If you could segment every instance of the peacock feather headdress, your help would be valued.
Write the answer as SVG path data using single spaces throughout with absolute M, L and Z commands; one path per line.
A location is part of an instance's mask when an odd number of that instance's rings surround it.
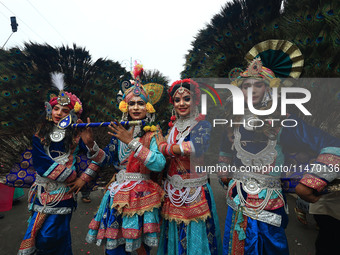
M 76 95 L 66 91 L 64 91 L 65 86 L 64 79 L 64 73 L 54 72 L 52 74 L 51 72 L 51 77 L 52 85 L 59 90 L 59 92 L 58 96 L 53 96 L 53 94 L 51 94 L 52 96 L 49 102 L 45 102 L 46 114 L 47 114 L 46 118 L 49 120 L 52 120 L 51 116 L 53 107 L 58 104 L 62 106 L 66 106 L 70 108 L 70 110 L 77 114 L 78 118 L 80 116 L 83 110 L 81 101 L 80 100 Z
M 262 80 L 271 87 L 278 87 L 282 85 L 280 78 L 298 78 L 302 72 L 304 61 L 302 54 L 298 47 L 289 41 L 281 40 L 267 40 L 256 45 L 246 54 L 245 58 L 249 64 L 246 70 L 242 71 L 240 68 L 232 69 L 229 74 L 229 78 L 233 80 L 232 84 L 239 86 L 241 85 L 245 78 L 253 78 Z
M 122 98 L 119 104 L 119 109 L 124 113 L 128 112 L 128 107 L 127 103 L 133 96 L 137 96 L 141 97 L 146 104 L 146 108 L 148 113 L 155 113 L 155 110 L 153 106 L 155 104 L 161 99 L 163 93 L 164 87 L 163 85 L 155 83 L 148 83 L 142 86 L 141 80 L 141 76 L 143 73 L 143 66 L 135 61 L 135 65 L 133 70 L 131 73 L 134 80 L 128 81 L 124 81 L 122 84 L 122 89 L 124 93 L 120 92 L 121 94 L 117 96 Z

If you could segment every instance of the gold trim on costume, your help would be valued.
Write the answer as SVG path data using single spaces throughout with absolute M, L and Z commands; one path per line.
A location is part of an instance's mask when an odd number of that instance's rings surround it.
M 274 50 L 281 50 L 287 54 L 288 54 L 292 62 L 292 69 L 289 75 L 290 77 L 294 78 L 298 78 L 300 75 L 302 71 L 304 63 L 304 60 L 301 52 L 298 47 L 294 44 L 288 41 L 284 40 L 268 40 L 257 44 L 251 49 L 249 51 L 246 55 L 245 58 L 249 63 L 262 52 L 263 52 L 270 49 Z

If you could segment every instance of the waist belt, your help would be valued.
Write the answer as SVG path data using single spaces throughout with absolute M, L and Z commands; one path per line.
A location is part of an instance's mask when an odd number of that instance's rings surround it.
M 257 194 L 263 190 L 264 189 L 275 189 L 280 190 L 281 188 L 281 182 L 280 178 L 266 175 L 262 174 L 248 173 L 244 172 L 235 172 L 237 173 L 233 173 L 232 178 L 236 180 L 241 182 L 243 185 L 243 189 L 249 194 L 253 194 L 253 195 Z
M 208 176 L 206 175 L 202 177 L 190 179 L 181 179 L 183 178 L 179 175 L 177 175 L 169 176 L 168 174 L 167 178 L 170 183 L 173 187 L 177 189 L 181 189 L 185 187 L 189 187 L 191 188 L 198 187 L 202 186 L 206 184 L 208 180 Z
M 43 186 L 46 192 L 49 192 L 58 190 L 62 188 L 67 189 L 68 187 L 63 183 L 55 181 L 45 177 L 42 177 L 37 174 L 36 176 L 35 183 L 36 185 L 40 185 Z
M 144 180 L 148 180 L 150 179 L 150 175 L 146 174 L 136 173 L 126 173 L 125 170 L 120 170 L 116 175 L 116 180 L 118 183 L 122 183 L 126 181 L 135 181 Z
M 259 213 L 256 212 L 250 208 L 244 207 L 242 207 L 242 213 L 247 216 L 255 220 L 256 220 L 278 227 L 280 227 L 282 219 L 281 215 L 276 214 L 268 211 L 263 210 Z M 240 206 L 235 203 L 232 199 L 228 197 L 227 200 L 227 204 L 235 211 L 239 210 L 240 208 Z

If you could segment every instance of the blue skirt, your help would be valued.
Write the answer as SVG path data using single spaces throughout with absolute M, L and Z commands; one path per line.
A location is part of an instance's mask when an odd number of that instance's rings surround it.
M 222 243 L 218 217 L 216 209 L 216 206 L 211 188 L 207 183 L 205 187 L 203 185 L 205 194 L 211 214 L 206 220 L 192 221 L 187 225 L 183 223 L 178 224 L 174 221 L 164 220 L 161 227 L 161 231 L 160 244 L 158 248 L 157 255 L 164 255 L 162 254 L 176 255 L 182 254 L 195 255 L 200 254 L 209 255 L 207 254 L 216 255 L 222 254 Z
M 223 254 L 246 254 L 259 255 L 266 254 L 285 255 L 289 254 L 288 243 L 285 233 L 285 229 L 288 222 L 288 218 L 283 207 L 270 212 L 280 214 L 282 217 L 281 227 L 277 227 L 251 218 L 243 215 L 244 222 L 246 222 L 245 239 L 240 241 L 236 235 L 235 231 L 237 223 L 237 212 L 230 207 L 228 207 L 227 215 L 225 225 L 225 229 L 223 243 Z
M 29 225 L 20 248 L 18 255 L 22 254 L 55 255 L 72 255 L 70 224 L 72 214 L 57 215 L 53 214 L 42 214 L 35 211 L 30 220 Z
M 110 196 L 110 191 L 108 190 L 105 194 L 102 200 L 99 208 L 94 218 L 90 223 L 89 230 L 86 237 L 86 241 L 89 243 L 95 243 L 99 246 L 105 243 L 105 252 L 110 255 L 121 254 L 129 254 L 129 252 L 133 252 L 139 249 L 143 249 L 148 253 L 150 247 L 155 247 L 158 245 L 158 241 L 160 224 L 160 216 L 159 209 L 154 207 L 152 211 L 146 211 L 141 215 L 135 214 L 132 216 L 125 216 L 120 213 L 114 208 L 112 208 L 113 201 L 113 197 Z

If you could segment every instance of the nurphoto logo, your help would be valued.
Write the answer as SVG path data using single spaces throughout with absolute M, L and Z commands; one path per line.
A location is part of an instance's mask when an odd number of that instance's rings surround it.
M 310 91 L 304 88 L 294 87 L 281 87 L 281 115 L 286 117 L 287 113 L 287 105 L 295 105 L 303 114 L 308 116 L 312 115 L 306 108 L 303 104 L 307 103 L 311 99 L 311 95 Z M 252 118 L 254 119 L 244 120 L 236 122 L 231 119 L 230 120 L 224 119 L 213 119 L 213 128 L 217 125 L 225 125 L 229 123 L 231 127 L 236 124 L 241 125 L 247 125 L 255 128 L 263 126 L 265 121 L 269 123 L 273 126 L 277 121 L 281 121 L 281 126 L 286 127 L 294 127 L 298 124 L 296 120 L 292 119 L 268 119 L 262 120 L 258 118 Z M 217 89 L 228 89 L 231 93 L 232 97 L 233 115 L 245 115 L 245 100 L 243 92 L 240 88 L 230 84 L 216 84 L 213 86 Z M 267 116 L 275 112 L 278 106 L 278 88 L 272 88 L 272 106 L 268 109 L 263 109 L 259 110 L 254 107 L 252 99 L 253 88 L 249 87 L 247 91 L 247 102 L 248 110 L 255 115 L 260 116 Z M 201 112 L 203 115 L 207 115 L 207 95 L 202 93 L 201 98 Z M 289 98 L 289 94 L 293 94 L 292 93 L 301 95 L 301 98 Z

